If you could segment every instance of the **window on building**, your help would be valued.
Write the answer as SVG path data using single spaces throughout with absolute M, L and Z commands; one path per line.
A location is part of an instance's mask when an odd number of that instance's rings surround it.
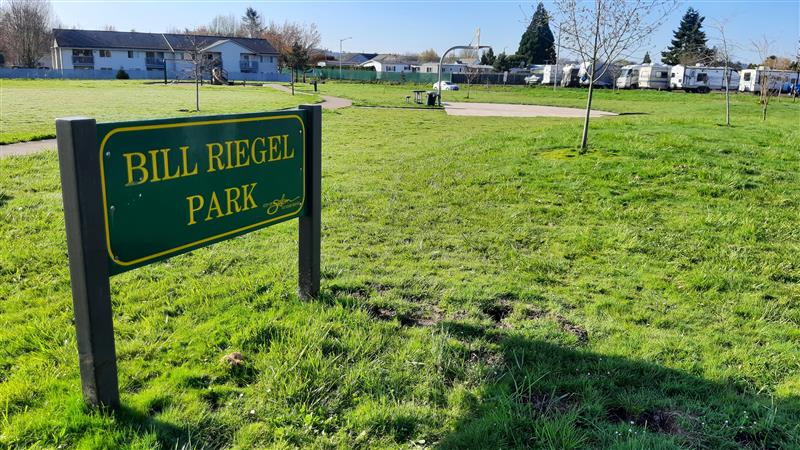
M 750 81 L 751 79 L 751 73 L 747 72 L 749 73 L 745 73 L 743 78 L 745 82 L 746 81 Z
M 105 58 L 111 57 L 111 51 L 109 50 L 99 50 L 99 56 Z
M 700 82 L 704 82 L 708 81 L 708 75 L 705 73 L 701 73 L 697 75 L 697 81 Z
M 127 51 L 127 55 L 129 59 L 135 58 L 134 57 L 134 52 L 132 51 Z

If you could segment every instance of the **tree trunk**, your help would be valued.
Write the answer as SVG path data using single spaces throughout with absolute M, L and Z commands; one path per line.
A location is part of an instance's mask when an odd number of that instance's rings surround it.
M 601 0 L 596 0 L 596 22 L 594 32 L 594 44 L 592 50 L 591 71 L 589 74 L 589 84 L 584 124 L 579 153 L 584 154 L 588 151 L 588 134 L 591 108 L 593 96 L 594 82 L 597 69 L 598 44 L 600 29 Z
M 731 74 L 730 73 L 726 64 L 725 71 L 725 90 L 726 112 L 726 126 L 730 126 L 730 95 L 729 91 L 730 79 Z
M 590 82 L 588 90 L 588 95 L 583 128 L 580 150 L 581 155 L 582 154 L 586 153 L 587 149 L 588 134 L 592 101 L 593 97 L 594 71 L 594 66 L 589 80 Z
M 294 89 L 295 77 L 295 70 L 293 67 L 291 70 L 291 85 L 292 95 L 295 95 Z
M 200 80 L 199 71 L 197 67 L 195 70 L 195 76 L 196 96 L 196 112 L 200 112 L 199 101 L 199 78 Z

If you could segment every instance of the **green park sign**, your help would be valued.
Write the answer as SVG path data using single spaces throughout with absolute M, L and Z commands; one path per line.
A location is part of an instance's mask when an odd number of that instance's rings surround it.
M 97 125 L 106 243 L 111 273 L 117 273 L 224 239 L 297 217 L 303 213 L 306 198 L 304 165 L 306 157 L 304 110 L 285 113 L 279 112 L 209 117 L 198 119 L 160 120 L 104 124 Z
M 96 124 L 95 119 L 79 118 L 57 119 L 56 125 L 75 320 L 84 397 L 93 405 L 119 406 L 119 398 L 109 280 L 110 276 L 288 220 L 299 218 L 298 280 L 299 294 L 305 298 L 316 296 L 319 290 L 321 209 L 321 106 L 303 106 L 293 110 L 231 115 Z

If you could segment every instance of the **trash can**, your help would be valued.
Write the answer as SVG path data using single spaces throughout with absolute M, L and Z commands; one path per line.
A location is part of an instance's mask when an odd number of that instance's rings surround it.
M 436 103 L 438 94 L 434 91 L 428 91 L 427 94 L 427 98 L 426 105 L 429 106 L 436 106 Z

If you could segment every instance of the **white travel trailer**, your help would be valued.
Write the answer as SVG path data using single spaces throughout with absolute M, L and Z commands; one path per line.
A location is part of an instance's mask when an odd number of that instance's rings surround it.
M 642 89 L 668 89 L 669 87 L 670 71 L 672 66 L 653 64 L 643 64 L 639 70 L 639 74 L 638 87 Z
M 542 73 L 542 79 L 541 84 L 548 84 L 550 85 L 560 83 L 563 77 L 563 65 L 553 65 L 549 64 L 544 66 Z
M 562 68 L 562 73 L 561 86 L 566 87 L 580 87 L 580 78 L 579 74 L 581 67 L 579 64 L 567 64 Z
M 619 89 L 635 89 L 641 86 L 639 81 L 642 65 L 637 64 L 635 65 L 629 65 L 623 66 L 619 75 L 616 80 L 616 87 Z
M 672 66 L 670 73 L 670 89 L 681 89 L 687 92 L 695 92 L 706 93 L 712 90 L 717 90 L 724 89 L 725 84 L 724 79 L 725 68 L 720 67 L 690 66 L 680 65 Z M 731 89 L 734 89 L 733 82 L 735 77 L 731 76 Z
M 615 68 L 605 63 L 599 63 L 595 72 L 595 78 L 593 82 L 595 87 L 599 87 L 610 88 L 614 86 L 614 81 L 613 74 Z M 591 63 L 581 63 L 579 71 L 580 86 L 588 87 L 589 83 L 589 73 L 592 66 Z
M 798 80 L 798 74 L 794 71 L 771 70 L 762 66 L 755 69 L 747 69 L 741 71 L 741 79 L 739 85 L 738 90 L 744 92 L 760 92 L 762 84 L 765 78 L 769 77 L 769 90 L 787 89 L 784 85 L 788 83 L 792 85 L 796 85 Z

